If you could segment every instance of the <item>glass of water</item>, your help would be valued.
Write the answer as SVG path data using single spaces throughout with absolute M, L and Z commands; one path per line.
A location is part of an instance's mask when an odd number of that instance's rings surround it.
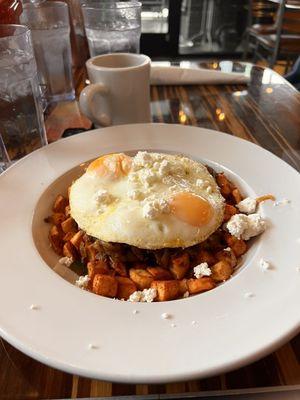
M 17 160 L 32 151 L 42 146 L 47 144 L 41 102 L 40 90 L 37 77 L 37 70 L 33 52 L 30 31 L 26 26 L 18 25 L 0 25 L 0 131 L 7 151 L 11 161 Z
M 136 1 L 120 2 L 109 2 L 107 1 L 101 2 L 93 0 L 82 0 L 82 9 L 86 34 L 88 41 L 91 58 L 92 57 L 103 54 L 120 52 L 133 53 L 138 53 L 139 49 L 141 32 L 141 3 Z
M 46 99 L 50 102 L 55 102 L 75 99 L 75 94 L 72 76 L 72 61 L 70 37 L 70 30 L 68 6 L 66 3 L 59 1 L 50 1 L 52 2 L 29 3 L 23 5 L 23 11 L 20 18 L 21 22 L 28 26 L 31 29 L 34 51 L 38 69 L 40 86 L 44 89 Z
M 6 150 L 1 134 L 0 136 L 0 174 L 9 166 L 10 162 L 9 157 Z

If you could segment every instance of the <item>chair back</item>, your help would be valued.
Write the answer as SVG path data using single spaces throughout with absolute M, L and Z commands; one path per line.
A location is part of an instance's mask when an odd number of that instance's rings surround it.
M 298 1 L 298 3 L 297 7 L 294 0 L 293 2 L 293 6 L 287 2 L 283 16 L 282 21 L 282 32 L 285 33 L 296 34 L 300 34 L 300 1 Z

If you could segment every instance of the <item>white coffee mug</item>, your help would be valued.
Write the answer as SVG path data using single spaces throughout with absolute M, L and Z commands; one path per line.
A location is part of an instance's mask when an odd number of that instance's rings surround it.
M 97 56 L 90 59 L 86 63 L 90 84 L 81 91 L 79 102 L 82 112 L 97 126 L 104 126 L 137 123 L 151 122 L 150 103 L 150 58 L 141 54 L 118 53 Z

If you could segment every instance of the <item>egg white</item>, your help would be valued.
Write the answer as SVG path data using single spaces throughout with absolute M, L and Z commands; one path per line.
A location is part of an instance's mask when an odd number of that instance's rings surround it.
M 70 192 L 70 203 L 71 215 L 82 229 L 88 234 L 103 241 L 124 243 L 144 249 L 159 249 L 169 247 L 187 247 L 202 242 L 216 230 L 223 221 L 224 207 L 224 200 L 214 179 L 203 164 L 182 156 L 153 153 L 147 153 L 144 159 L 138 153 L 132 168 L 127 176 L 123 176 L 118 179 L 100 176 L 96 173 L 86 172 L 72 184 Z M 178 219 L 174 214 L 161 212 L 154 218 L 145 218 L 143 210 L 146 202 L 159 201 L 163 199 L 169 202 L 175 194 L 185 191 L 200 196 L 208 201 L 213 209 L 213 215 L 208 223 L 199 227 L 191 225 Z M 110 196 L 110 202 L 97 201 L 97 193 L 107 191 Z M 166 168 L 160 168 L 163 162 Z

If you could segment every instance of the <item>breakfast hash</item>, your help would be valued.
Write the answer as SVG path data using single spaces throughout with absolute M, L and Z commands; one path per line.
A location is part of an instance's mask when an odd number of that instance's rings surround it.
M 223 173 L 183 156 L 157 153 L 139 152 L 133 158 L 122 153 L 105 155 L 91 162 L 84 174 L 69 187 L 67 196 L 57 195 L 52 208 L 52 214 L 44 220 L 50 224 L 49 239 L 52 249 L 61 257 L 59 262 L 77 274 L 76 285 L 98 295 L 124 300 L 145 302 L 173 300 L 208 291 L 229 279 L 240 264 L 241 258 L 249 248 L 247 241 L 265 230 L 266 222 L 256 211 L 260 202 L 274 198 L 270 195 L 257 198 L 243 197 L 238 187 Z

